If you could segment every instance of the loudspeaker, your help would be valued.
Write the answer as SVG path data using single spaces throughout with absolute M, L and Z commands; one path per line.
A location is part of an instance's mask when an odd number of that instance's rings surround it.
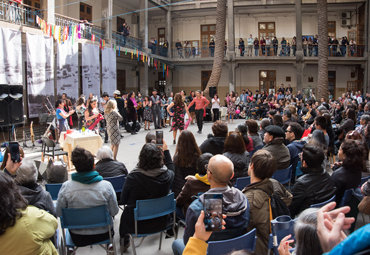
M 132 129 L 131 131 L 132 122 L 128 123 L 125 125 L 125 130 L 130 133 L 131 133 Z M 136 122 L 136 125 L 135 132 L 138 132 L 141 128 L 141 126 L 139 122 Z
M 0 85 L 0 109 L 2 109 L 0 112 L 0 126 L 9 126 L 10 122 L 10 116 L 11 112 L 10 112 L 8 107 L 10 102 L 8 85 Z
M 210 87 L 209 90 L 209 94 L 212 99 L 216 93 L 217 95 L 217 87 Z
M 9 88 L 10 105 L 11 119 L 10 118 L 11 123 L 9 124 L 13 125 L 18 124 L 22 124 L 24 120 L 23 105 L 23 86 L 21 85 L 10 85 Z

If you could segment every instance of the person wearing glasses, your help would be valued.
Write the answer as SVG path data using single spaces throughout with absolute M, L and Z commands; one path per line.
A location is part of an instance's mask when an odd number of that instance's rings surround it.
M 303 132 L 302 126 L 295 122 L 291 122 L 293 123 L 290 123 L 285 132 L 285 138 L 290 142 L 287 146 L 290 156 L 290 161 L 293 169 L 291 179 L 291 183 L 295 183 L 295 170 L 297 167 L 297 165 L 300 160 L 299 155 L 302 151 L 303 146 L 307 143 L 306 142 L 301 140 L 301 139 Z

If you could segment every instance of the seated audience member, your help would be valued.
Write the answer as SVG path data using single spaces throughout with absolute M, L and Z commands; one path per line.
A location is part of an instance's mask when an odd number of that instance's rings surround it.
M 302 151 L 303 146 L 307 143 L 306 142 L 301 140 L 302 134 L 303 134 L 303 130 L 301 126 L 297 123 L 290 123 L 285 133 L 286 139 L 291 142 L 287 145 L 287 146 L 290 156 L 290 163 L 292 166 L 292 173 L 291 182 L 294 183 L 295 179 L 295 174 L 298 162 L 299 161 L 300 161 L 299 155 Z
M 273 125 L 280 127 L 284 129 L 284 122 L 282 116 L 278 114 L 276 114 L 275 116 L 274 114 L 273 121 Z
M 222 154 L 224 149 L 224 145 L 228 132 L 228 128 L 227 123 L 221 121 L 217 121 L 212 125 L 212 129 L 213 135 L 208 135 L 208 137 L 199 147 L 202 153 L 210 153 L 213 155 Z
M 191 175 L 195 175 L 197 172 L 196 166 L 198 158 L 202 154 L 197 144 L 194 136 L 192 132 L 188 130 L 183 130 L 180 134 L 178 142 L 173 160 L 175 168 L 175 175 L 172 188 L 176 198 L 179 195 L 186 182 L 185 177 Z
M 295 122 L 292 118 L 291 110 L 289 109 L 285 109 L 283 112 L 283 117 L 282 115 L 283 121 L 283 129 L 286 130 L 290 123 Z
M 249 152 L 253 151 L 253 142 L 252 138 L 248 136 L 248 126 L 245 124 L 244 123 L 237 125 L 237 126 L 235 131 L 240 133 L 243 138 L 245 146 L 245 149 Z
M 27 202 L 20 192 L 15 183 L 9 175 L 2 172 L 0 172 L 0 185 L 1 189 L 0 196 L 0 246 L 1 254 L 48 254 L 57 255 L 58 253 L 55 248 L 50 239 L 54 234 L 58 226 L 58 222 L 56 218 L 45 211 L 33 206 L 27 206 Z
M 56 216 L 55 208 L 51 197 L 50 193 L 45 191 L 41 186 L 37 184 L 38 170 L 37 172 L 36 166 L 33 160 L 27 158 L 22 160 L 22 165 L 18 168 L 17 172 L 17 176 L 15 180 L 18 185 L 20 192 L 23 196 L 28 202 L 28 204 L 44 210 L 48 212 L 54 216 Z
M 229 187 L 228 184 L 233 175 L 233 164 L 228 158 L 222 155 L 216 155 L 211 158 L 208 165 L 207 176 L 210 183 L 210 190 L 205 193 L 223 193 L 223 213 L 229 215 L 225 220 L 228 229 L 220 232 L 214 232 L 210 237 L 209 241 L 224 240 L 234 238 L 244 234 L 249 221 L 249 208 L 248 201 L 241 191 L 233 187 Z M 193 236 L 198 218 L 202 210 L 204 210 L 204 193 L 190 205 L 187 211 L 186 222 L 186 227 L 183 238 L 184 239 L 176 239 L 172 245 L 173 251 L 175 255 L 182 254 L 186 244 L 191 236 Z
M 301 170 L 304 175 L 297 180 L 292 188 L 293 200 L 289 207 L 292 218 L 311 206 L 311 205 L 327 201 L 336 194 L 336 188 L 328 173 L 321 167 L 325 157 L 324 151 L 319 147 L 307 144 L 303 147 L 301 159 L 302 163 Z
M 186 215 L 187 210 L 190 205 L 194 200 L 191 196 L 198 196 L 198 193 L 203 193 L 209 190 L 210 186 L 207 176 L 207 171 L 206 167 L 208 164 L 210 159 L 213 155 L 209 153 L 205 153 L 200 156 L 197 161 L 197 169 L 198 173 L 194 176 L 190 176 L 186 177 L 187 180 L 182 190 L 176 199 L 176 206 L 181 207 L 182 211 L 179 213 L 175 214 L 184 220 Z
M 122 162 L 116 161 L 113 158 L 113 152 L 110 147 L 106 146 L 102 146 L 98 151 L 95 157 L 99 160 L 96 164 L 95 169 L 99 174 L 99 175 L 103 177 L 103 178 L 112 177 L 123 175 L 127 175 L 129 173 L 128 172 L 125 166 Z
M 351 131 L 352 130 L 356 129 L 355 128 L 356 123 L 355 112 L 353 109 L 348 109 L 346 112 L 346 116 L 347 116 L 344 122 L 339 126 L 338 131 L 339 133 L 344 132 L 344 135 Z
M 298 121 L 298 117 L 296 105 L 297 104 L 293 103 L 295 105 L 290 104 L 292 105 L 288 105 L 288 107 L 291 112 L 291 116 L 293 121 L 296 122 Z
M 245 150 L 245 147 L 243 139 L 239 133 L 235 132 L 230 132 L 225 142 L 224 152 L 223 155 L 230 159 L 232 162 L 234 166 L 234 175 L 230 181 L 232 185 L 235 185 L 237 178 L 244 177 L 248 176 L 248 167 L 250 159 L 249 152 Z
M 165 196 L 169 193 L 171 185 L 174 179 L 174 174 L 175 168 L 169 151 L 165 140 L 163 146 L 163 151 L 151 142 L 144 145 L 139 155 L 139 161 L 137 165 L 127 176 L 121 195 L 121 203 L 126 205 L 121 217 L 119 232 L 121 240 L 124 239 L 122 244 L 124 253 L 126 251 L 130 243 L 130 238 L 129 233 L 135 233 L 134 209 L 136 208 L 136 201 L 141 200 L 159 198 Z M 138 222 L 138 233 L 141 234 L 157 232 L 167 226 L 170 219 L 169 215 L 162 217 Z
M 366 126 L 370 121 L 370 116 L 368 115 L 362 115 L 359 122 L 360 124 L 355 130 L 364 137 L 364 131 Z
M 310 136 L 309 141 L 308 139 L 308 144 L 314 145 L 321 148 L 326 151 L 327 149 L 327 140 L 325 138 L 324 132 L 318 129 L 316 129 Z
M 15 165 L 11 159 L 9 146 L 8 146 L 5 151 L 4 154 L 3 163 L 2 161 L 1 170 L 3 171 L 14 179 L 15 178 L 17 173 L 16 172 L 21 163 L 15 163 Z M 20 145 L 19 147 L 19 150 L 21 158 L 24 158 L 24 152 Z
M 278 182 L 276 180 L 270 179 L 275 171 L 277 165 L 276 160 L 271 153 L 263 149 L 253 154 L 249 167 L 248 173 L 251 177 L 251 184 L 250 184 L 244 188 L 243 192 L 247 199 L 250 205 L 250 221 L 246 230 L 250 232 L 253 228 L 257 228 L 257 242 L 255 252 L 262 254 L 267 254 L 271 223 L 270 225 L 270 207 L 269 203 L 270 197 L 273 193 L 281 198 L 287 206 L 290 204 L 292 197 L 290 193 Z
M 321 246 L 319 244 L 320 242 L 317 231 L 317 208 L 309 208 L 302 212 L 298 217 L 295 222 L 294 233 L 296 240 L 294 253 L 299 254 L 322 255 L 323 253 Z M 278 250 L 280 255 L 289 254 L 289 244 L 295 241 L 288 239 L 292 236 L 290 234 L 281 240 Z
M 262 147 L 263 145 L 262 141 L 258 133 L 258 125 L 256 121 L 252 119 L 250 119 L 245 122 L 245 123 L 248 127 L 248 131 L 249 135 L 252 139 L 253 140 L 253 144 L 254 150 Z
M 156 133 L 154 132 L 148 132 L 145 137 L 145 143 L 151 143 L 156 140 Z
M 329 136 L 327 132 L 327 121 L 325 117 L 323 116 L 317 116 L 314 123 L 315 125 L 315 130 L 320 130 L 324 133 L 325 139 L 325 147 L 328 148 L 329 146 Z
M 266 132 L 265 128 L 270 125 L 270 122 L 268 118 L 265 118 L 261 121 L 260 126 L 260 130 L 259 128 L 258 133 L 262 141 L 264 140 L 264 135 Z
M 349 138 L 342 143 L 338 153 L 338 159 L 342 162 L 340 168 L 334 171 L 331 177 L 337 189 L 336 201 L 339 206 L 341 201 L 346 190 L 358 187 L 361 181 L 362 172 L 363 172 L 366 166 L 365 162 L 364 153 L 364 149 L 362 145 L 358 142 Z
M 53 184 L 62 183 L 68 180 L 68 172 L 67 165 L 65 162 L 59 161 L 54 161 L 54 163 L 52 159 L 50 159 L 45 172 L 46 172 L 46 182 L 50 184 Z M 43 178 L 45 174 L 44 172 L 43 176 Z
M 71 175 L 72 180 L 63 183 L 58 195 L 57 206 L 56 211 L 58 216 L 62 216 L 62 208 L 88 208 L 102 205 L 106 205 L 111 217 L 113 217 L 118 213 L 119 209 L 117 203 L 116 194 L 110 182 L 104 181 L 98 172 L 94 171 L 94 157 L 90 152 L 80 147 L 77 147 L 72 151 L 71 160 L 76 169 L 77 172 Z M 109 238 L 108 227 L 99 227 L 95 228 L 70 230 L 71 237 L 75 245 L 80 246 L 84 246 L 103 241 Z M 109 249 L 111 249 L 111 244 Z
M 364 140 L 368 146 L 370 150 L 370 123 L 367 125 L 366 126 L 364 132 Z
M 326 118 L 327 124 L 327 128 L 326 130 L 329 137 L 329 140 L 328 153 L 332 153 L 334 154 L 335 139 L 335 135 L 334 131 L 332 127 L 331 119 L 331 115 L 329 113 L 325 113 L 322 115 Z
M 277 162 L 277 170 L 287 169 L 290 165 L 290 156 L 288 148 L 283 144 L 284 138 L 284 130 L 280 127 L 273 125 L 271 125 L 265 128 L 266 132 L 264 138 L 264 143 L 266 144 L 263 148 L 263 149 L 268 151 L 273 155 Z

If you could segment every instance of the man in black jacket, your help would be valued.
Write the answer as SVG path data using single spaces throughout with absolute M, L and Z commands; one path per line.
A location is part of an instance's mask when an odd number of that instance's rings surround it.
M 298 179 L 292 189 L 293 199 L 289 207 L 292 219 L 301 212 L 310 207 L 311 205 L 324 202 L 333 197 L 336 193 L 336 188 L 328 173 L 322 168 L 322 164 L 325 158 L 324 152 L 321 148 L 307 144 L 303 147 L 301 157 L 302 165 L 301 169 L 304 175 Z
M 221 121 L 217 121 L 213 124 L 212 129 L 213 135 L 209 135 L 208 137 L 199 147 L 203 155 L 205 153 L 210 153 L 213 155 L 222 154 L 224 149 L 224 145 L 228 132 L 228 128 L 227 123 Z
M 182 51 L 183 51 L 181 42 L 180 42 L 178 38 L 177 41 L 175 45 L 176 48 L 178 52 L 179 57 L 182 58 L 183 58 L 183 56 Z
M 114 97 L 117 103 L 117 108 L 119 112 L 122 117 L 126 116 L 125 111 L 125 107 L 124 109 L 125 104 L 124 100 L 121 98 L 120 94 L 121 94 L 119 90 L 115 90 L 117 91 L 114 91 Z M 122 127 L 124 127 L 126 123 L 125 124 L 123 120 L 121 123 L 120 123 Z

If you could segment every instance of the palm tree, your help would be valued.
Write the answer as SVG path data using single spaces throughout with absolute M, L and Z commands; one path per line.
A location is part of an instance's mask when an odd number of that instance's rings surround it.
M 226 12 L 227 0 L 217 0 L 216 19 L 216 23 L 215 46 L 215 52 L 212 71 L 210 79 L 204 92 L 205 94 L 209 94 L 209 87 L 215 87 L 218 85 L 221 75 L 224 56 L 225 37 L 226 25 Z M 234 38 L 229 38 L 232 39 Z
M 319 56 L 318 63 L 318 99 L 323 98 L 328 101 L 328 53 L 329 55 L 328 48 L 328 32 L 327 9 L 327 0 L 317 0 L 318 20 L 318 39 L 319 43 L 318 44 L 318 58 Z

